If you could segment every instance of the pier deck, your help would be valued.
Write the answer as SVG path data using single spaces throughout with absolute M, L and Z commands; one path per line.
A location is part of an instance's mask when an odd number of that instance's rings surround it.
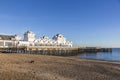
M 1 47 L 0 50 L 1 52 L 8 53 L 22 53 L 37 54 L 52 55 L 65 55 L 63 56 L 67 55 L 67 56 L 71 55 L 69 56 L 74 55 L 81 53 L 88 52 L 109 52 L 113 50 L 110 48 L 98 48 L 94 47 L 96 48 L 88 47 L 83 48 L 75 47 L 66 47 L 52 46 L 41 46 L 37 47 L 39 46 L 33 46 L 35 47 L 32 46 L 26 47 L 22 46 L 24 47 Z

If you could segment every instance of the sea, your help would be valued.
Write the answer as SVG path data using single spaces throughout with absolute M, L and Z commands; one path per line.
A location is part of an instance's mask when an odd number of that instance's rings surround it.
M 97 53 L 93 52 L 87 53 L 78 54 L 77 57 L 87 59 L 91 59 L 100 60 L 111 61 L 120 62 L 120 48 L 112 48 L 112 52 L 95 52 Z

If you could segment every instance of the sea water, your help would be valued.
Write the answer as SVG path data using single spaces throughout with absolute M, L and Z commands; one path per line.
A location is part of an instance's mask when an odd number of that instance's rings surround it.
M 80 58 L 91 59 L 96 59 L 101 60 L 114 61 L 119 61 L 120 63 L 120 48 L 114 48 L 113 47 L 112 52 L 100 52 L 94 53 L 96 52 L 88 53 L 79 54 L 76 56 Z

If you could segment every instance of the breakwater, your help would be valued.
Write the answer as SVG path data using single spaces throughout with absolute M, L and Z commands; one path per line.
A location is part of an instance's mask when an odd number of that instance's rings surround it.
M 71 56 L 76 55 L 80 53 L 87 52 L 109 52 L 113 50 L 110 48 L 99 48 L 93 47 L 95 48 L 91 47 L 87 47 L 83 48 L 77 47 L 65 47 L 51 46 L 38 46 L 40 47 L 36 46 L 33 47 L 31 46 L 27 47 L 6 47 L 0 48 L 0 52 L 7 53 L 21 53 L 36 54 L 51 55 L 56 55 L 67 56 Z

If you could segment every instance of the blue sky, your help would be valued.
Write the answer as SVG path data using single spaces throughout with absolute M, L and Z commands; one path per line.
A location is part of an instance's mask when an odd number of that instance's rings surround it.
M 56 34 L 59 33 L 63 34 L 69 40 L 73 41 L 74 45 L 85 46 L 93 46 L 112 47 L 120 47 L 120 0 L 0 0 L 0 33 L 3 34 L 17 34 L 22 35 L 25 31 L 29 30 L 33 31 L 36 35 L 36 37 L 42 37 L 43 35 L 47 35 L 51 37 Z

